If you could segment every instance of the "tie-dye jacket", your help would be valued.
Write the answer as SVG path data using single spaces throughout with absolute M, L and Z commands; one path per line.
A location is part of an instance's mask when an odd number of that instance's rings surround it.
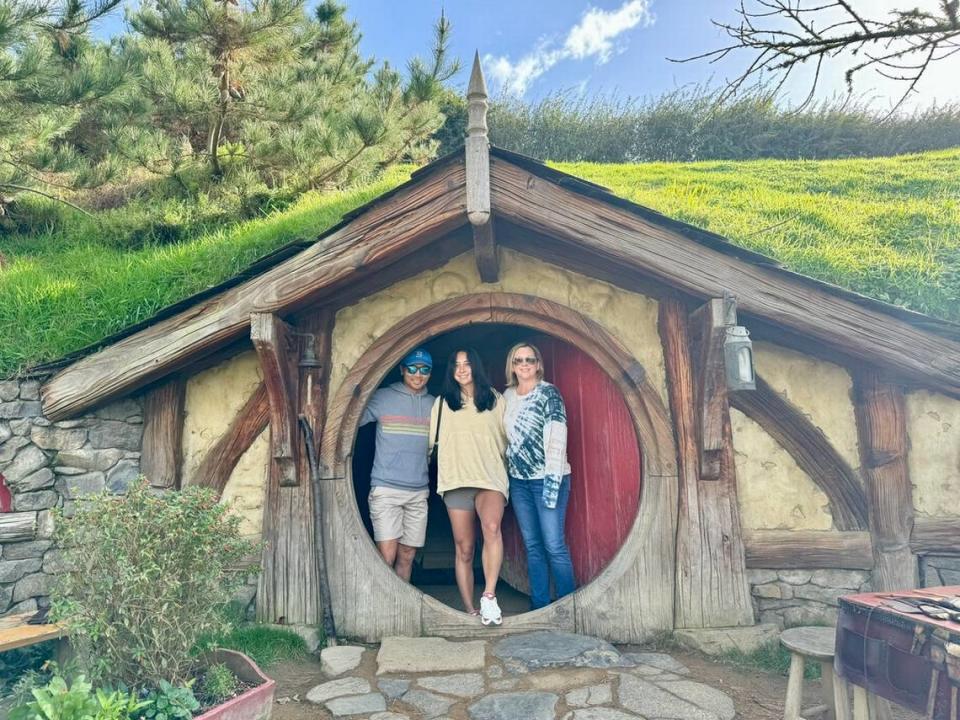
M 567 434 L 566 414 L 562 397 L 555 386 L 542 380 L 532 391 L 522 396 L 517 393 L 515 387 L 508 387 L 504 394 L 506 405 L 504 420 L 507 436 L 506 455 L 510 477 L 526 480 L 543 480 L 543 503 L 548 508 L 556 507 L 560 487 L 563 477 L 571 472 L 566 456 Z

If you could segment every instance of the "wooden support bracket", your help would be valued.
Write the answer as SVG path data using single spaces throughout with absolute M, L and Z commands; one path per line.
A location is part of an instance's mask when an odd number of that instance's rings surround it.
M 176 377 L 151 390 L 145 397 L 144 410 L 144 428 L 141 463 L 141 471 L 152 487 L 165 488 L 180 488 L 181 448 L 186 383 L 183 378 Z
M 483 224 L 473 226 L 474 253 L 477 266 L 481 279 L 484 283 L 494 283 L 499 281 L 499 262 L 492 218 Z
M 251 318 L 251 338 L 259 357 L 270 406 L 271 450 L 272 465 L 271 474 L 276 473 L 280 486 L 296 486 L 298 482 L 297 466 L 298 460 L 299 434 L 296 413 L 298 405 L 296 396 L 297 380 L 296 358 L 292 350 L 296 348 L 292 329 L 275 315 L 268 313 L 252 313 Z
M 696 385 L 696 402 L 700 440 L 700 476 L 702 480 L 717 480 L 721 474 L 721 459 L 724 447 L 724 417 L 728 410 L 723 348 L 727 328 L 736 325 L 736 301 L 732 295 L 725 293 L 722 299 L 712 299 L 691 314 L 690 326 L 693 346 L 692 351 Z

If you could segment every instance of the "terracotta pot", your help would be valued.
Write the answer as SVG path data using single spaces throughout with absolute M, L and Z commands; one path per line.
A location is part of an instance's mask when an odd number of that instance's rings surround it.
M 209 664 L 223 663 L 241 680 L 247 683 L 256 683 L 256 686 L 194 718 L 194 720 L 269 720 L 272 712 L 276 683 L 262 673 L 258 666 L 248 657 L 240 652 L 224 649 L 219 649 L 208 655 Z

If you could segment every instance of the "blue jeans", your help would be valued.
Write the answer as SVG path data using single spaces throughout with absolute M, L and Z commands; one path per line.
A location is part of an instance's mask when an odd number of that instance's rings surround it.
M 543 480 L 524 480 L 511 477 L 509 481 L 510 489 L 510 501 L 522 535 L 527 555 L 528 573 L 531 590 L 531 610 L 546 606 L 551 602 L 550 593 L 549 573 L 552 572 L 555 589 L 558 599 L 573 592 L 575 588 L 574 572 L 569 551 L 564 536 L 565 515 L 570 493 L 570 476 L 566 475 L 562 481 L 556 508 L 549 509 L 544 506 L 542 497 Z

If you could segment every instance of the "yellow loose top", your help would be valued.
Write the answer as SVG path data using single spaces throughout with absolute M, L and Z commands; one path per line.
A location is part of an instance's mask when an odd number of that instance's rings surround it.
M 445 403 L 440 420 L 438 462 L 438 493 L 442 495 L 447 491 L 463 487 L 469 487 L 498 491 L 507 499 L 509 494 L 505 460 L 506 438 L 503 421 L 505 402 L 500 394 L 495 392 L 496 404 L 490 411 L 478 412 L 472 400 L 465 401 L 459 411 L 452 411 L 442 396 L 438 397 L 432 408 L 429 441 L 431 451 L 437 432 L 437 420 L 440 404 Z

